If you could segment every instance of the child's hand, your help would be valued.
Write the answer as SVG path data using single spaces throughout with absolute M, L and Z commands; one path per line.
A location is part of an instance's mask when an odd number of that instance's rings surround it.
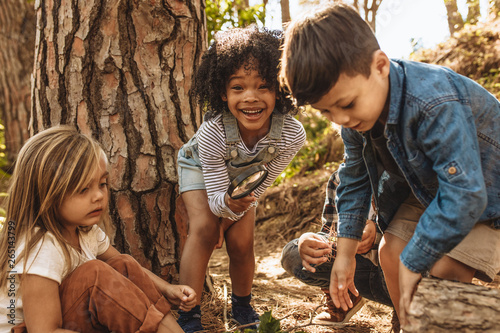
M 344 238 L 339 238 L 337 245 L 337 253 L 331 273 L 329 291 L 335 306 L 339 308 L 340 307 L 346 311 L 354 305 L 349 295 L 349 290 L 356 296 L 360 295 L 354 284 L 354 278 L 356 263 L 355 256 L 357 249 L 358 241 L 354 239 Z
M 191 287 L 184 285 L 175 285 L 169 284 L 169 287 L 164 289 L 164 295 L 171 304 L 178 306 L 178 308 L 184 311 L 188 311 L 196 305 L 196 293 Z
M 399 285 L 400 293 L 399 318 L 402 328 L 409 323 L 407 317 L 409 311 L 412 298 L 418 284 L 422 277 L 421 274 L 410 271 L 400 260 L 399 265 Z
M 304 268 L 309 271 L 315 273 L 316 269 L 310 265 L 313 264 L 318 265 L 328 261 L 327 255 L 331 253 L 332 249 L 332 244 L 327 242 L 324 238 L 314 233 L 305 233 L 299 238 L 298 245 L 299 253 L 302 260 L 302 264 Z
M 357 253 L 362 254 L 366 253 L 371 250 L 372 247 L 376 238 L 376 227 L 375 222 L 371 220 L 367 220 L 367 222 L 363 231 L 362 239 L 358 247 Z
M 232 212 L 237 213 L 243 212 L 247 210 L 250 205 L 257 200 L 255 197 L 253 192 L 248 195 L 248 196 L 238 199 L 232 199 L 226 192 L 225 197 L 225 202 Z

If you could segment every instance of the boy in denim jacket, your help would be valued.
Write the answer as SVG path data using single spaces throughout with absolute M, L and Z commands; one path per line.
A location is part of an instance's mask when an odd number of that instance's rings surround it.
M 338 231 L 337 256 L 332 269 L 329 289 L 335 305 L 346 310 L 353 305 L 348 291 L 358 294 L 354 284 L 355 256 L 369 210 L 371 197 L 374 193 L 379 226 L 385 232 L 379 248 L 379 258 L 391 298 L 402 324 L 406 324 L 406 317 L 413 292 L 422 275 L 429 274 L 441 278 L 469 282 L 476 277 L 490 282 L 500 269 L 500 104 L 497 99 L 475 82 L 443 67 L 402 60 L 391 60 L 382 52 L 372 31 L 355 10 L 347 6 L 338 4 L 328 6 L 291 23 L 286 32 L 281 74 L 282 83 L 287 87 L 298 105 L 309 104 L 318 109 L 331 121 L 342 126 L 341 133 L 345 146 L 345 160 L 339 169 L 340 184 L 337 189 Z

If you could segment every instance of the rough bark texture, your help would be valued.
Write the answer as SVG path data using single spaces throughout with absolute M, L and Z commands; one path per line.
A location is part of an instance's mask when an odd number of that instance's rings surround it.
M 463 332 L 500 332 L 500 290 L 475 285 L 436 279 L 424 278 L 420 283 L 415 294 L 411 305 L 410 316 L 411 327 L 406 328 L 405 332 L 447 333 L 452 332 L 456 333 Z
M 445 5 L 447 12 L 447 17 L 450 34 L 451 35 L 463 28 L 464 24 L 463 19 L 461 15 L 458 10 L 457 1 L 455 0 L 444 0 Z
M 112 191 L 110 210 L 114 223 L 114 243 L 119 251 L 133 255 L 140 263 L 169 280 L 177 278 L 178 260 L 186 229 L 183 221 L 175 219 L 177 189 L 176 154 L 181 145 L 193 135 L 201 122 L 201 115 L 189 93 L 199 59 L 206 46 L 206 32 L 203 0 L 156 0 L 146 1 L 122 0 L 38 0 L 35 5 L 37 20 L 34 79 L 32 94 L 34 132 L 59 124 L 72 124 L 82 132 L 90 134 L 102 143 L 110 162 L 110 183 Z
M 18 152 L 24 143 L 29 137 L 28 125 L 29 119 L 29 111 L 31 106 L 30 97 L 30 80 L 33 64 L 36 19 L 33 4 L 28 4 L 27 0 L 1 0 L 0 5 L 0 58 L 0 111 L 3 124 L 5 128 L 5 141 L 8 164 L 11 165 L 15 160 Z

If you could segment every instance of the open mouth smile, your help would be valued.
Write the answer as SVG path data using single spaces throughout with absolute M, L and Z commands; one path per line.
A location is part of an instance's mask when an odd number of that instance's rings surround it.
M 254 115 L 262 113 L 263 109 L 251 110 L 247 110 L 243 109 L 240 111 L 246 115 Z

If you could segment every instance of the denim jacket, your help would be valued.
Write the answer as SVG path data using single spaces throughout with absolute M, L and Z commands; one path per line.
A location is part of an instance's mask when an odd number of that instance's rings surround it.
M 376 199 L 380 228 L 385 228 L 402 202 L 407 198 L 410 189 L 426 209 L 420 219 L 414 234 L 400 257 L 404 265 L 412 271 L 422 273 L 428 271 L 438 259 L 455 247 L 469 232 L 477 222 L 487 223 L 496 229 L 500 228 L 500 103 L 496 98 L 475 82 L 444 67 L 401 60 L 391 60 L 390 75 L 390 108 L 384 133 L 389 151 L 394 158 L 405 179 L 395 179 L 386 173 L 378 176 L 375 157 L 369 135 L 342 127 L 342 136 L 345 146 L 345 160 L 339 169 L 340 184 L 337 189 L 338 236 L 360 240 L 369 209 L 372 192 L 377 194 Z

